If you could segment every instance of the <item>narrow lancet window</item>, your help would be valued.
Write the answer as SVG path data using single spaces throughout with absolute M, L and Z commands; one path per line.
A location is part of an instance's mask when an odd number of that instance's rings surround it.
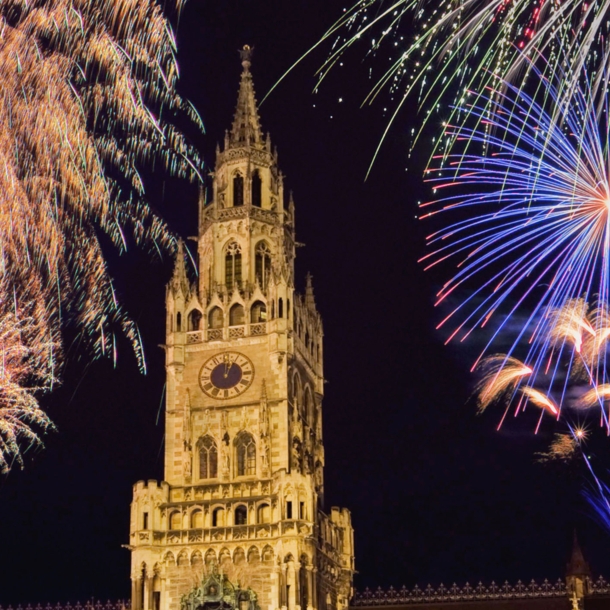
M 209 436 L 204 436 L 199 442 L 199 455 L 200 479 L 209 479 L 217 477 L 218 457 L 217 447 L 213 438 Z
M 236 440 L 237 472 L 237 476 L 247 476 L 256 474 L 256 446 L 253 437 L 248 433 L 242 432 Z
M 243 177 L 239 174 L 235 174 L 233 181 L 233 207 L 243 206 L 244 202 L 244 182 Z
M 259 170 L 255 170 L 252 176 L 251 191 L 252 201 L 252 205 L 258 207 L 262 207 L 262 182 L 260 176 Z
M 271 252 L 268 245 L 265 241 L 261 241 L 256 245 L 255 262 L 255 272 L 256 280 L 263 290 L 266 289 L 269 279 L 271 271 Z
M 225 253 L 225 282 L 228 289 L 232 289 L 235 285 L 240 286 L 242 281 L 242 261 L 241 248 L 237 242 L 231 242 L 227 247 Z

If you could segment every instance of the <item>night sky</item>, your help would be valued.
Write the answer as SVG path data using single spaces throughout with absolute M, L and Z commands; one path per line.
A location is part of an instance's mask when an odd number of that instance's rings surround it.
M 307 270 L 313 274 L 316 300 L 323 317 L 326 390 L 324 409 L 326 507 L 340 505 L 351 509 L 356 533 L 356 587 L 444 585 L 563 576 L 575 526 L 595 574 L 610 576 L 607 533 L 593 521 L 580 493 L 583 481 L 579 468 L 536 464 L 534 454 L 549 442 L 548 431 L 535 438 L 530 420 L 518 420 L 496 433 L 499 413 L 493 410 L 479 418 L 470 396 L 474 379 L 469 371 L 477 343 L 446 346 L 436 326 L 443 313 L 433 307 L 435 289 L 447 276 L 447 270 L 426 274 L 416 260 L 423 254 L 427 225 L 415 218 L 417 201 L 428 196 L 419 176 L 429 147 L 425 140 L 407 166 L 410 128 L 417 123 L 416 109 L 406 107 L 386 140 L 368 181 L 365 173 L 385 124 L 384 107 L 392 108 L 389 98 L 363 110 L 359 106 L 370 84 L 368 70 L 386 66 L 387 57 L 363 61 L 364 47 L 350 54 L 314 96 L 315 71 L 327 54 L 328 46 L 299 65 L 259 108 L 263 126 L 279 149 L 279 164 L 295 197 L 298 241 L 306 245 L 297 251 L 297 288 L 302 291 Z M 129 593 L 129 552 L 120 546 L 127 543 L 132 484 L 141 479 L 162 479 L 164 353 L 157 345 L 164 343 L 164 294 L 173 264 L 134 249 L 121 258 L 109 250 L 109 262 L 121 298 L 142 330 L 149 374 L 140 375 L 128 344 L 121 344 L 117 369 L 104 360 L 91 363 L 75 344 L 69 351 L 64 385 L 43 401 L 59 431 L 46 436 L 46 450 L 26 454 L 26 467 L 0 479 L 0 604 L 126 598 Z M 246 44 L 254 45 L 253 75 L 259 102 L 286 69 L 321 36 L 346 5 L 336 0 L 189 0 L 177 29 L 183 93 L 201 112 L 208 133 L 189 133 L 210 163 L 217 143 L 231 123 L 241 68 L 236 50 Z M 196 186 L 148 176 L 151 202 L 185 238 L 196 234 Z

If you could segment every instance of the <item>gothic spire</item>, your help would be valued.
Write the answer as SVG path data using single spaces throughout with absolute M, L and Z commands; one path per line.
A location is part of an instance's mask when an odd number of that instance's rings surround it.
M 189 293 L 189 284 L 186 269 L 184 247 L 184 243 L 182 239 L 179 239 L 178 242 L 175 260 L 175 264 L 171 282 L 171 287 L 176 295 L 180 290 L 186 298 Z
M 315 301 L 314 297 L 312 281 L 313 277 L 309 272 L 306 277 L 306 286 L 305 299 L 305 303 L 308 309 L 315 310 Z
M 574 530 L 572 551 L 570 560 L 567 566 L 567 576 L 581 576 L 583 575 L 588 576 L 590 573 L 590 568 L 584 557 L 577 537 L 576 530 Z
M 229 146 L 239 146 L 263 143 L 262 133 L 250 68 L 253 51 L 252 47 L 245 45 L 240 52 L 241 61 L 243 69 L 241 76 L 237 105 L 233 123 L 229 139 Z

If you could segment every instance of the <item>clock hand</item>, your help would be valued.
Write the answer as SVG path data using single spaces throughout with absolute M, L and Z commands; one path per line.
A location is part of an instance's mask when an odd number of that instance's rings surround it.
M 230 359 L 230 356 L 227 356 L 225 362 L 225 367 L 224 378 L 227 378 L 232 365 L 233 364 Z M 228 367 L 227 365 L 228 363 Z

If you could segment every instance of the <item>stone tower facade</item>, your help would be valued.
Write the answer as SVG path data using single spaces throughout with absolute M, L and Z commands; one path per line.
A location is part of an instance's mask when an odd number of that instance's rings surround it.
M 130 528 L 132 603 L 133 610 L 178 610 L 240 606 L 240 610 L 257 606 L 264 610 L 330 610 L 346 608 L 351 597 L 354 566 L 353 532 L 349 510 L 332 507 L 329 513 L 322 510 L 324 454 L 322 431 L 323 366 L 322 323 L 316 308 L 310 276 L 303 296 L 294 291 L 295 211 L 292 198 L 286 206 L 283 180 L 269 136 L 262 134 L 252 81 L 250 48 L 241 51 L 243 68 L 233 124 L 217 151 L 211 202 L 200 201 L 197 284 L 188 282 L 183 247 L 179 247 L 174 273 L 167 290 L 165 481 L 140 481 L 134 486 Z

